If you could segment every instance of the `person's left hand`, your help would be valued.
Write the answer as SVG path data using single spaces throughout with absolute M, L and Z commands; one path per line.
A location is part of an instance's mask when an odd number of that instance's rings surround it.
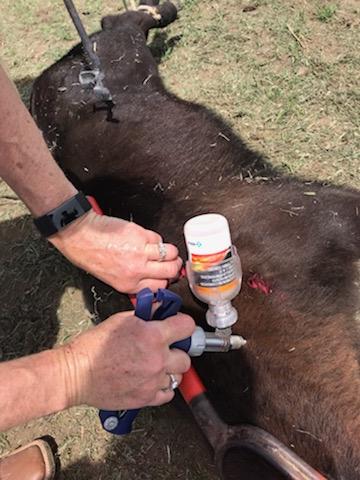
M 182 265 L 182 261 L 178 255 L 178 250 L 173 244 L 165 244 L 166 257 L 161 260 L 159 245 L 162 241 L 161 236 L 150 230 L 145 229 L 135 223 L 112 217 L 98 215 L 92 210 L 49 239 L 56 248 L 74 264 L 123 293 L 136 293 L 143 288 L 147 287 L 154 291 L 167 286 L 168 281 L 176 277 Z

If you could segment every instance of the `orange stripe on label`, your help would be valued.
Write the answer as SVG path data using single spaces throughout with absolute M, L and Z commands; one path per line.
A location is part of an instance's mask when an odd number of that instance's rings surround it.
M 209 264 L 217 264 L 223 261 L 226 257 L 230 251 L 230 248 L 227 249 L 213 254 L 191 254 L 191 262 L 196 263 L 200 263 L 200 264 L 204 263 Z

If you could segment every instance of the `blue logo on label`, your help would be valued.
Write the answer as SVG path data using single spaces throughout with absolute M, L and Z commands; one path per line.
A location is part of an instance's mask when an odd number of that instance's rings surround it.
M 202 245 L 203 244 L 199 241 L 195 242 L 197 243 L 189 241 L 188 244 L 194 246 L 201 247 Z

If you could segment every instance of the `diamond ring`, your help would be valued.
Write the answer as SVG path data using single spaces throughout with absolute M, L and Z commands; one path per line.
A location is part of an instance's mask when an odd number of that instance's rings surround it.
M 167 250 L 166 246 L 163 242 L 159 242 L 158 244 L 159 254 L 159 262 L 161 262 L 165 260 L 167 254 Z

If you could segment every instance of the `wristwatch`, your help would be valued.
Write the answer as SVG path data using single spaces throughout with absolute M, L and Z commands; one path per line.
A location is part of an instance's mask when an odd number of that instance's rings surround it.
M 61 205 L 42 216 L 34 219 L 34 224 L 43 236 L 48 237 L 58 232 L 90 210 L 92 207 L 90 203 L 82 192 L 78 192 L 77 194 L 63 203 Z

